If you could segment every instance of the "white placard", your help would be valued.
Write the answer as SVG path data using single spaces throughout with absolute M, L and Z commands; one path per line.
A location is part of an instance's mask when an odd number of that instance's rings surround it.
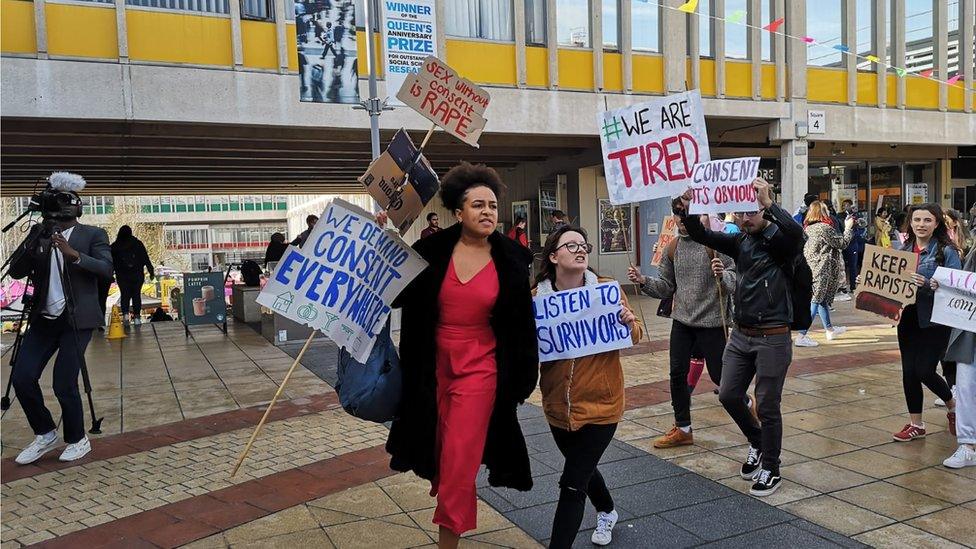
M 533 303 L 536 320 L 540 362 L 575 358 L 633 346 L 630 327 L 620 322 L 619 316 L 622 306 L 620 284 L 615 281 L 537 296 Z
M 826 134 L 826 112 L 822 110 L 808 110 L 808 134 Z
M 319 330 L 341 347 L 346 348 L 357 361 L 364 362 L 369 355 L 378 334 L 383 328 L 391 309 L 391 303 L 404 287 L 426 267 L 426 262 L 393 231 L 381 228 L 367 211 L 340 199 L 334 199 L 327 206 L 302 247 L 289 246 L 257 298 L 257 302 L 294 321 Z
M 425 58 L 431 55 L 437 56 L 437 33 L 434 0 L 383 0 L 383 15 L 384 71 L 388 93 L 387 104 L 397 106 L 407 106 L 395 96 L 408 74 L 419 72 Z
M 938 267 L 933 277 L 939 284 L 939 289 L 935 291 L 933 310 L 931 318 L 932 322 L 971 332 L 976 332 L 976 273 L 942 267 Z
M 757 177 L 760 157 L 746 157 L 710 161 L 697 164 L 693 170 L 691 185 L 695 193 L 689 207 L 689 214 L 698 214 L 728 212 L 751 212 L 759 209 L 755 190 L 752 183 Z
M 650 199 L 680 195 L 688 188 L 695 165 L 710 160 L 707 134 L 699 90 L 693 90 L 597 114 L 597 123 L 601 144 L 607 185 L 611 204 L 618 205 L 641 202 Z

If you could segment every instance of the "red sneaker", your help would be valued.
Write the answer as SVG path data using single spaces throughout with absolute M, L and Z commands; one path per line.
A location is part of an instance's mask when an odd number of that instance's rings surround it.
M 956 414 L 953 410 L 947 413 L 948 427 L 949 432 L 953 437 L 957 436 L 956 423 Z
M 901 442 L 907 442 L 919 438 L 923 438 L 927 435 L 925 429 L 911 424 L 906 424 L 900 432 L 893 434 L 893 440 Z

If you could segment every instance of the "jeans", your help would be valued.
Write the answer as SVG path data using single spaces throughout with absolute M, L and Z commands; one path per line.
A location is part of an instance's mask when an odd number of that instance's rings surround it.
M 686 427 L 691 425 L 690 406 L 690 394 L 688 382 L 689 362 L 694 355 L 692 351 L 697 351 L 697 356 L 704 358 L 710 377 L 715 384 L 720 384 L 722 372 L 722 357 L 726 342 L 723 328 L 695 328 L 673 319 L 670 340 L 670 384 L 671 400 L 677 426 Z
M 79 442 L 85 435 L 82 402 L 78 386 L 78 378 L 82 364 L 80 360 L 91 338 L 92 329 L 74 331 L 67 319 L 69 314 L 65 313 L 53 320 L 40 317 L 32 321 L 24 337 L 12 375 L 12 383 L 33 432 L 38 436 L 56 430 L 56 425 L 51 414 L 45 405 L 39 382 L 42 373 L 50 358 L 57 352 L 53 374 L 53 388 L 62 410 L 64 440 L 68 443 Z
M 938 375 L 936 368 L 947 347 L 951 330 L 946 326 L 934 324 L 926 328 L 919 328 L 917 309 L 916 305 L 907 305 L 903 311 L 897 330 L 897 337 L 902 361 L 903 387 L 909 414 L 922 414 L 924 397 L 922 388 L 923 384 L 940 398 L 947 402 L 952 399 L 952 393 L 944 378 Z
M 816 318 L 819 313 L 824 327 L 828 330 L 832 329 L 832 323 L 830 317 L 829 307 L 824 304 L 813 302 L 811 304 L 811 321 Z M 807 335 L 808 331 L 803 329 L 800 333 L 803 335 Z
M 118 279 L 117 282 L 121 293 L 120 303 L 121 311 L 123 318 L 127 318 L 130 308 L 130 303 L 135 314 L 140 316 L 142 307 L 141 290 L 144 280 L 128 280 Z
M 956 412 L 957 442 L 961 444 L 976 444 L 976 365 L 962 363 L 958 363 L 957 381 Z
M 569 431 L 550 425 L 553 436 L 558 448 L 565 458 L 565 465 L 559 482 L 560 488 L 560 495 L 555 514 L 549 548 L 570 548 L 579 531 L 585 509 L 585 501 L 588 496 L 597 511 L 608 513 L 614 509 L 614 503 L 604 480 L 597 468 L 597 464 L 611 441 L 617 428 L 616 424 L 603 425 L 589 424 L 575 431 Z
M 783 386 L 792 358 L 792 342 L 789 332 L 761 337 L 746 336 L 736 329 L 732 333 L 724 355 L 723 372 L 719 398 L 724 407 L 746 437 L 752 447 L 762 451 L 762 467 L 778 475 L 782 442 L 782 418 L 780 409 Z M 756 424 L 746 400 L 746 392 L 754 376 L 758 414 L 761 426 Z

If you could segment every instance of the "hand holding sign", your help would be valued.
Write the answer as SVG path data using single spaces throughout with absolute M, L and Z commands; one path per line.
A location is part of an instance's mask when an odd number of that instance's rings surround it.
M 905 305 L 915 302 L 918 285 L 914 275 L 918 259 L 914 253 L 867 245 L 855 297 L 855 308 L 874 313 L 892 321 L 897 322 Z
M 692 214 L 749 211 L 758 209 L 758 187 L 754 184 L 759 169 L 759 157 L 724 159 L 696 164 L 692 173 L 692 195 L 688 212 Z

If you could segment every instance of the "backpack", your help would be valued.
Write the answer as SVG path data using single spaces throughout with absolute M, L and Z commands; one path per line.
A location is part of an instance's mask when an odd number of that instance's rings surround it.
M 812 318 L 810 305 L 813 292 L 813 277 L 812 272 L 801 249 L 794 257 L 789 265 L 782 268 L 790 280 L 790 290 L 793 313 L 793 320 L 790 326 L 791 330 L 796 331 L 808 330 L 812 324 Z
M 337 374 L 338 378 L 335 388 L 341 405 L 346 412 L 355 417 L 378 423 L 383 423 L 394 420 L 400 404 L 402 391 L 402 374 L 396 348 L 390 336 L 390 322 L 388 321 L 379 334 L 372 350 L 365 363 L 359 363 L 344 349 L 340 349 Z
M 262 273 L 261 267 L 254 260 L 244 260 L 241 264 L 240 270 L 244 284 L 248 287 L 253 287 L 260 286 L 260 277 Z

